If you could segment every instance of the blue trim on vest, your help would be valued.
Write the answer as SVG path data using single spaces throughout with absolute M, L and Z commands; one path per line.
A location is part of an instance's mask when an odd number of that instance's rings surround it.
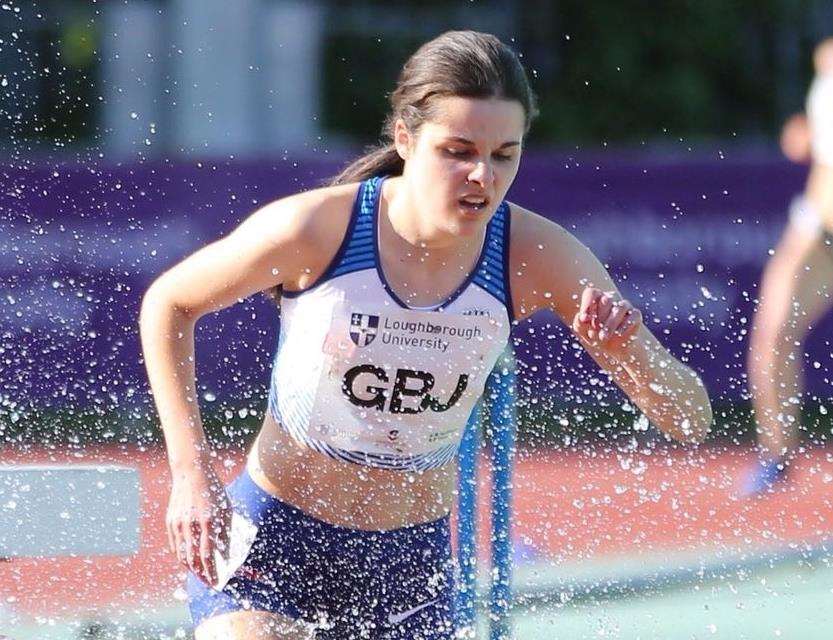
M 296 291 L 282 290 L 282 295 L 293 298 L 313 289 L 333 278 L 358 271 L 375 268 L 381 283 L 393 301 L 402 307 L 408 309 L 441 311 L 459 297 L 472 282 L 498 300 L 506 308 L 511 322 L 515 319 L 509 287 L 509 257 L 510 209 L 505 201 L 501 203 L 488 225 L 486 235 L 476 266 L 461 284 L 445 301 L 430 307 L 412 307 L 400 299 L 390 286 L 381 267 L 378 243 L 378 220 L 381 189 L 385 176 L 376 176 L 363 181 L 358 188 L 347 230 L 339 248 L 324 272 L 314 283 L 305 289 Z
M 516 319 L 512 298 L 510 282 L 511 278 L 510 257 L 511 219 L 512 215 L 511 210 L 508 204 L 504 201 L 505 213 L 503 217 L 503 249 L 501 262 L 503 273 L 504 304 L 507 311 L 510 322 L 514 323 Z
M 482 289 L 494 297 L 506 307 L 510 320 L 514 320 L 509 285 L 509 268 L 508 261 L 510 208 L 504 200 L 500 205 L 487 227 L 487 235 L 482 256 L 474 273 L 473 282 Z
M 362 182 L 356 197 L 356 203 L 354 207 L 354 224 L 346 241 L 345 249 L 332 273 L 331 277 L 336 277 L 358 271 L 374 268 L 375 264 L 373 212 L 383 178 L 374 177 Z
M 459 297 L 472 282 L 494 297 L 506 307 L 510 321 L 514 320 L 508 288 L 508 254 L 509 208 L 507 202 L 502 202 L 488 224 L 485 239 L 475 267 L 453 293 L 444 301 L 436 305 L 428 307 L 412 307 L 400 299 L 388 283 L 381 265 L 378 243 L 379 198 L 377 193 L 373 203 L 374 243 L 377 273 L 383 286 L 391 298 L 402 308 L 426 311 L 441 311 Z M 377 190 L 381 192 L 381 185 Z
M 283 289 L 281 294 L 292 299 L 317 287 L 336 276 L 341 275 L 346 271 L 338 272 L 345 260 L 345 254 L 351 249 L 354 236 L 363 208 L 362 195 L 365 190 L 366 183 L 364 182 L 359 185 L 348 225 L 344 236 L 338 250 L 321 276 L 312 284 L 304 289 L 292 291 Z

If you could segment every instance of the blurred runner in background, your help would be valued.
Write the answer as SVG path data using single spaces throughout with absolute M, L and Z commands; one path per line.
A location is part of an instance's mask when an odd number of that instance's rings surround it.
M 787 478 L 790 459 L 798 446 L 803 392 L 803 340 L 819 318 L 830 309 L 833 280 L 833 247 L 830 242 L 833 231 L 833 37 L 820 43 L 814 53 L 815 78 L 808 93 L 805 115 L 797 114 L 788 119 L 782 131 L 781 146 L 785 155 L 792 161 L 811 165 L 804 193 L 796 197 L 791 204 L 788 224 L 763 274 L 758 308 L 753 322 L 748 363 L 748 372 L 757 426 L 760 460 L 744 480 L 743 493 L 752 495 L 767 491 Z

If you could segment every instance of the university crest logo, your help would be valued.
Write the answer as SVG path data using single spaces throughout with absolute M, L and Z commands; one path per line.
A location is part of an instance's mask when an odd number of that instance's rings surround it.
M 356 313 L 351 313 L 350 336 L 353 341 L 357 346 L 362 347 L 369 345 L 375 338 L 377 334 L 379 323 L 379 316 Z

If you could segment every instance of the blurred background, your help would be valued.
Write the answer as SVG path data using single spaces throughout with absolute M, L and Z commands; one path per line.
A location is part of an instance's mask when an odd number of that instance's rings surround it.
M 348 147 L 375 139 L 386 109 L 386 99 L 404 59 L 421 43 L 448 28 L 472 28 L 497 33 L 520 51 L 544 107 L 530 142 L 533 146 L 596 149 L 605 146 L 654 148 L 668 153 L 720 142 L 772 151 L 772 139 L 785 116 L 801 107 L 811 73 L 811 49 L 833 23 L 833 8 L 824 0 L 788 0 L 673 2 L 659 10 L 653 3 L 603 0 L 591 4 L 554 0 L 451 2 L 437 0 L 389 2 L 283 2 L 278 0 L 109 2 L 64 0 L 33 3 L 8 2 L 2 22 L 4 41 L 3 141 L 9 153 L 103 152 L 113 161 L 179 155 L 270 157 L 287 151 L 315 153 Z
M 804 353 L 808 387 L 802 431 L 805 444 L 788 488 L 753 500 L 738 497 L 738 479 L 755 459 L 744 359 L 760 273 L 785 223 L 789 199 L 802 189 L 807 170 L 781 157 L 777 137 L 785 117 L 804 108 L 815 43 L 833 33 L 831 0 L 639 1 L 595 0 L 361 2 L 254 0 L 72 0 L 5 2 L 0 9 L 0 464 L 118 462 L 139 468 L 142 490 L 141 552 L 132 557 L 16 558 L 0 566 L 0 633 L 15 637 L 188 637 L 181 579 L 161 532 L 169 479 L 138 345 L 137 315 L 142 293 L 156 275 L 203 244 L 233 229 L 249 212 L 277 197 L 318 186 L 365 146 L 375 143 L 399 68 L 419 44 L 450 28 L 493 32 L 520 52 L 542 107 L 510 198 L 568 227 L 603 260 L 664 342 L 706 380 L 715 408 L 714 435 L 694 451 L 666 443 L 586 359 L 554 317 L 541 316 L 516 327 L 518 438 L 514 505 L 517 570 L 517 637 L 698 638 L 822 637 L 830 610 L 829 526 L 833 511 L 833 450 L 829 449 L 833 323 L 827 320 L 812 333 Z M 201 406 L 223 470 L 233 476 L 264 413 L 268 374 L 276 342 L 277 310 L 264 295 L 204 319 L 198 327 L 197 360 Z

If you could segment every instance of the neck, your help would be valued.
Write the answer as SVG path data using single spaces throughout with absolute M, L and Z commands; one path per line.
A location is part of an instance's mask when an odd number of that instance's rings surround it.
M 473 238 L 462 238 L 432 223 L 429 216 L 423 215 L 414 204 L 420 201 L 419 195 L 410 193 L 406 181 L 400 177 L 386 180 L 383 186 L 379 213 L 381 233 L 389 232 L 397 253 L 403 262 L 413 262 L 423 264 L 430 262 L 446 264 L 464 259 L 473 251 L 477 251 L 482 244 L 484 234 L 479 234 Z

